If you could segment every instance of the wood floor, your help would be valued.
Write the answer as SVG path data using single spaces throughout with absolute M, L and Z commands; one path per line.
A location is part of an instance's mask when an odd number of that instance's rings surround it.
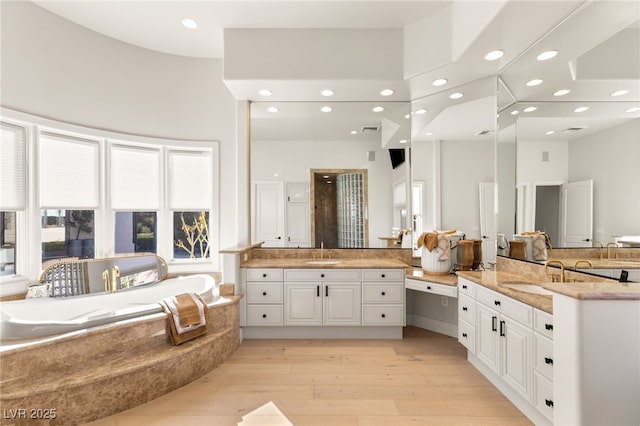
M 245 340 L 234 355 L 216 370 L 196 381 L 171 393 L 133 409 L 91 423 L 92 426 L 123 425 L 235 425 L 248 413 L 272 400 L 286 417 L 296 426 L 311 425 L 325 426 L 336 425 L 372 426 L 416 425 L 530 425 L 528 419 L 466 361 L 466 350 L 453 338 L 407 326 L 403 340 Z

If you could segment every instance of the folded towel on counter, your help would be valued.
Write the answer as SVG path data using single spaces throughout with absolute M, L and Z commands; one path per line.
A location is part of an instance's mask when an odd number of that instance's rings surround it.
M 166 298 L 159 302 L 163 309 L 168 315 L 167 321 L 170 340 L 174 345 L 178 345 L 201 335 L 206 334 L 207 330 L 208 312 L 206 302 L 202 299 L 200 295 L 193 293 L 185 293 L 172 297 Z
M 532 255 L 533 259 L 538 261 L 547 260 L 547 247 L 546 243 L 547 239 L 545 238 L 546 234 L 538 234 L 534 235 L 531 235 L 532 241 Z

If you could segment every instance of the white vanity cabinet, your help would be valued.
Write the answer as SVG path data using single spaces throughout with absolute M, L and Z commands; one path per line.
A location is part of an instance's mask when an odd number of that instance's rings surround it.
M 361 325 L 361 288 L 362 274 L 361 270 L 337 269 L 285 269 L 284 274 L 285 312 L 284 325 L 290 326 L 301 325 L 327 325 L 354 326 Z
M 403 326 L 405 323 L 405 310 L 404 299 L 405 295 L 404 270 L 396 269 L 377 269 L 373 270 L 364 270 L 362 280 L 362 326 L 380 326 L 388 325 Z
M 245 293 L 246 297 L 246 326 L 282 326 L 284 309 L 283 304 L 284 300 L 283 295 L 283 269 L 246 269 Z

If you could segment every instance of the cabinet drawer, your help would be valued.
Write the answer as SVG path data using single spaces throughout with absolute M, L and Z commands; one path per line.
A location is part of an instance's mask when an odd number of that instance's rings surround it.
M 404 269 L 369 269 L 363 271 L 362 281 L 403 281 L 405 274 Z
M 277 283 L 275 282 L 247 282 L 247 304 L 272 304 L 283 303 L 283 286 L 282 282 Z
M 362 271 L 359 269 L 328 269 L 286 269 L 284 272 L 284 279 L 287 281 L 355 281 L 360 282 L 362 279 Z
M 247 326 L 283 326 L 283 305 L 247 305 Z
M 519 322 L 524 325 L 532 327 L 533 308 L 530 306 L 494 291 L 481 286 L 477 286 L 476 293 L 476 300 Z
M 401 281 L 400 283 L 363 283 L 362 290 L 362 303 L 402 303 L 404 290 L 404 286 Z
M 283 269 L 259 268 L 247 268 L 247 281 L 283 281 Z
M 471 298 L 475 298 L 475 289 L 476 285 L 470 281 L 463 278 L 458 278 L 458 293 L 460 294 L 464 294 L 470 297 Z
M 458 294 L 458 290 L 456 286 L 450 286 L 441 284 L 437 284 L 418 280 L 406 279 L 406 288 L 414 290 L 446 296 L 456 298 Z
M 403 305 L 370 305 L 362 307 L 362 325 L 378 326 L 382 326 L 386 325 L 391 326 L 400 326 L 404 325 Z
M 553 381 L 553 341 L 537 333 L 534 333 L 534 368 L 548 379 Z
M 469 324 L 474 324 L 475 318 L 475 300 L 472 299 L 466 296 L 461 294 L 458 298 L 458 314 L 459 318 L 465 320 Z
M 542 311 L 538 309 L 534 309 L 534 325 L 533 327 L 535 331 L 540 333 L 552 339 L 553 339 L 553 316 L 546 312 Z
M 469 352 L 475 354 L 475 328 L 465 321 L 461 319 L 458 324 L 458 340 L 461 344 L 467 348 Z
M 553 386 L 553 383 L 534 370 L 534 400 L 533 402 L 535 407 L 546 417 L 552 422 L 554 418 Z

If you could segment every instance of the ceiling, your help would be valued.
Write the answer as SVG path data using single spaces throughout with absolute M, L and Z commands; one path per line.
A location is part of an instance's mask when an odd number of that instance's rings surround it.
M 502 97 L 505 91 L 517 99 L 538 105 L 540 115 L 544 104 L 561 100 L 569 110 L 570 102 L 625 102 L 628 108 L 640 104 L 640 1 L 581 0 L 531 1 L 524 0 L 374 1 L 370 0 L 224 1 L 209 0 L 203 1 L 57 1 L 39 0 L 34 3 L 62 17 L 107 36 L 144 48 L 175 55 L 204 58 L 224 58 L 223 29 L 403 29 L 406 47 L 418 30 L 439 24 L 440 16 L 451 20 L 449 29 L 419 42 L 425 50 L 424 63 L 428 63 L 431 53 L 449 45 L 448 59 L 423 67 L 417 72 L 406 72 L 395 81 L 288 79 L 274 79 L 269 82 L 275 93 L 267 99 L 259 95 L 258 90 L 265 87 L 265 81 L 256 79 L 225 81 L 236 98 L 255 101 L 284 102 L 302 101 L 327 102 L 318 92 L 331 84 L 337 95 L 331 98 L 334 103 L 334 116 L 342 114 L 340 127 L 351 128 L 355 123 L 347 123 L 336 103 L 342 101 L 412 101 L 411 110 L 426 109 L 426 113 L 413 116 L 411 140 L 431 139 L 454 140 L 474 138 L 477 132 L 495 128 L 495 116 L 486 109 L 495 104 L 496 74 L 501 76 L 503 85 L 498 104 L 504 108 L 511 103 L 510 97 Z M 548 61 L 537 61 L 536 56 L 544 50 L 558 50 L 558 57 Z M 504 57 L 494 61 L 484 60 L 485 53 L 497 49 L 504 50 Z M 299 121 L 294 129 L 320 132 L 321 127 Z M 374 113 L 367 117 L 358 116 L 363 126 L 374 120 L 382 124 L 382 115 Z M 181 23 L 182 18 L 192 18 L 199 24 L 195 30 L 186 29 Z M 378 93 L 386 86 L 395 89 L 394 95 L 383 99 Z M 561 88 L 571 89 L 570 94 L 560 100 L 552 93 Z M 447 85 L 437 87 L 432 84 L 433 79 L 447 77 Z M 545 82 L 533 88 L 525 84 L 535 77 Z M 284 107 L 278 115 L 283 120 L 292 120 L 287 115 L 291 109 Z M 629 92 L 614 99 L 609 94 L 623 88 Z M 465 93 L 462 99 L 452 99 L 448 96 L 454 92 Z M 590 113 L 581 118 L 582 122 L 597 109 L 594 103 Z M 600 120 L 591 128 L 600 128 L 606 125 Z M 566 122 L 571 122 L 571 114 L 564 112 Z M 611 123 L 621 118 L 618 112 Z M 518 107 L 512 105 L 505 114 Z M 276 137 L 265 132 L 265 138 Z M 640 117 L 639 111 L 631 116 Z

